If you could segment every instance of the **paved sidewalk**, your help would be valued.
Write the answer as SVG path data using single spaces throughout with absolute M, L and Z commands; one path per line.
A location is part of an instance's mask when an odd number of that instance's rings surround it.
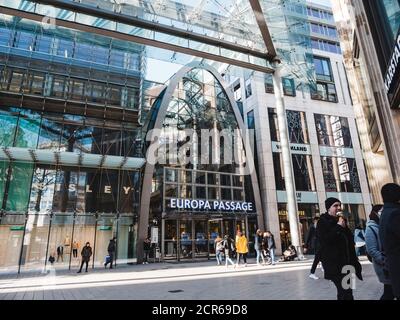
M 320 300 L 336 299 L 336 291 L 332 283 L 324 279 L 321 271 L 317 268 L 317 274 L 322 279 L 314 280 L 308 277 L 312 260 L 303 261 L 279 263 L 274 266 L 259 266 L 250 263 L 247 267 L 241 266 L 235 270 L 231 265 L 226 272 L 225 266 L 216 266 L 214 261 L 190 263 L 159 263 L 144 265 L 122 266 L 112 270 L 106 269 L 99 269 L 91 270 L 87 273 L 78 274 L 74 271 L 59 271 L 51 270 L 46 276 L 31 276 L 1 275 L 0 280 L 0 300 L 86 300 L 96 299 L 117 300 L 134 299 L 159 300 L 169 299 L 214 300 L 307 300 L 311 299 Z M 357 281 L 357 287 L 354 293 L 356 299 L 369 299 L 378 300 L 382 292 L 382 285 L 378 282 L 373 270 L 372 264 L 367 261 L 362 260 L 364 281 Z

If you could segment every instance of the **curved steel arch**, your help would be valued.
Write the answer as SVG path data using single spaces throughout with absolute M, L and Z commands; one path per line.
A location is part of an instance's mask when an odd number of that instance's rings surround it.
M 227 85 L 222 77 L 215 68 L 210 65 L 198 62 L 192 62 L 181 68 L 176 74 L 172 76 L 166 89 L 163 90 L 164 94 L 161 103 L 157 109 L 152 111 L 157 113 L 154 125 L 150 129 L 161 129 L 167 112 L 168 107 L 174 92 L 180 80 L 189 72 L 194 69 L 202 69 L 211 73 L 219 82 L 228 98 L 234 112 L 235 118 L 242 133 L 246 132 L 244 123 L 239 111 L 231 89 Z M 143 256 L 143 242 L 147 237 L 151 192 L 151 188 L 155 165 L 148 162 L 146 162 L 144 174 L 143 176 L 138 229 L 137 256 L 137 262 L 142 264 Z M 264 228 L 264 217 L 262 209 L 259 186 L 257 176 L 255 170 L 249 170 L 250 172 L 257 215 L 258 224 L 260 228 Z M 244 145 L 247 162 L 254 169 L 254 161 L 250 145 L 248 136 L 242 137 L 243 145 Z

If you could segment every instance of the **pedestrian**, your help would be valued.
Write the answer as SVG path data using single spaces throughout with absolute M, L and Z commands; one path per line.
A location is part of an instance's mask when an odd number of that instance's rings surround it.
M 236 268 L 236 264 L 232 261 L 233 254 L 235 250 L 234 243 L 233 245 L 233 241 L 227 234 L 226 236 L 225 234 L 223 243 L 225 258 L 225 268 L 227 271 L 228 267 L 228 262 L 234 266 L 234 268 Z
M 144 257 L 142 265 L 143 264 L 148 264 L 148 260 L 149 254 L 151 250 L 151 241 L 149 237 L 148 237 L 144 240 L 143 244 L 144 252 Z
M 266 240 L 266 246 L 268 250 L 270 257 L 272 266 L 273 265 L 275 265 L 275 252 L 276 246 L 273 234 L 269 231 L 266 232 L 266 237 L 265 242 Z
M 224 251 L 223 240 L 222 238 L 218 236 L 214 241 L 215 245 L 214 246 L 216 256 L 217 264 L 217 265 L 221 265 L 223 260 L 223 256 L 222 256 Z
M 243 233 L 239 231 L 237 234 L 236 241 L 236 245 L 237 261 L 237 265 L 238 267 L 241 259 L 241 257 L 243 257 L 245 268 L 247 265 L 247 261 L 248 245 L 248 241 L 244 234 Z
M 357 225 L 354 231 L 354 240 L 356 249 L 356 254 L 357 256 L 364 255 L 366 250 L 365 247 L 366 243 L 365 242 L 365 232 L 361 225 Z
M 314 217 L 312 226 L 310 228 L 307 236 L 306 245 L 306 251 L 308 255 L 309 253 L 314 254 L 314 258 L 309 277 L 313 279 L 317 280 L 319 279 L 315 274 L 316 269 L 318 265 L 321 260 L 321 256 L 319 243 L 318 241 L 316 227 L 317 229 L 317 224 L 319 219 L 318 217 Z
M 384 290 L 383 294 L 379 300 L 393 300 L 394 298 L 393 292 L 389 275 L 384 268 L 385 259 L 381 243 L 379 239 L 379 230 L 380 216 L 382 212 L 383 205 L 374 205 L 369 216 L 370 220 L 367 222 L 366 233 L 365 231 L 366 248 L 367 252 L 370 256 L 373 264 L 374 270 L 377 276 L 379 281 L 384 285 Z
M 89 242 L 86 242 L 86 244 L 83 248 L 81 252 L 82 260 L 80 268 L 78 272 L 76 273 L 81 273 L 82 269 L 84 263 L 86 263 L 86 268 L 85 272 L 88 272 L 88 264 L 90 260 L 90 258 L 92 254 L 92 249 Z
M 59 245 L 56 250 L 57 252 L 57 263 L 61 257 L 61 259 L 62 263 L 63 261 L 63 246 L 61 245 Z
M 393 293 L 397 300 L 400 300 L 400 187 L 398 184 L 390 183 L 383 186 L 381 190 L 381 194 L 384 202 L 383 210 L 380 218 L 379 229 L 379 235 L 385 257 L 385 270 L 388 271 L 393 291 Z
M 263 255 L 262 252 L 262 239 L 263 241 L 262 235 L 262 231 L 259 229 L 257 229 L 254 240 L 254 248 L 256 252 L 256 259 L 257 265 L 260 265 L 260 256 L 263 264 L 265 264 L 265 260 Z
M 342 267 L 352 265 L 358 278 L 362 281 L 361 270 L 361 266 L 355 253 L 354 246 L 354 239 L 350 229 L 348 228 L 346 219 L 342 214 L 338 215 L 341 209 L 341 201 L 332 197 L 325 200 L 325 207 L 327 212 L 321 215 L 317 225 L 317 237 L 321 247 L 321 259 L 324 271 L 324 278 L 333 282 L 336 287 L 338 300 L 354 300 L 351 287 L 347 288 L 342 286 L 342 281 L 346 275 Z
M 104 263 L 104 267 L 106 268 L 109 262 L 110 264 L 110 269 L 114 268 L 113 267 L 113 263 L 115 258 L 116 246 L 116 237 L 112 237 L 114 238 L 110 239 L 107 250 L 108 251 L 109 259 Z

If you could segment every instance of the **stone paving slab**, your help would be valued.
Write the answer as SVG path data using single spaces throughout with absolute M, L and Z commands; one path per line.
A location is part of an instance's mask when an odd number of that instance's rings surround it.
M 274 266 L 259 266 L 250 263 L 246 268 L 242 265 L 235 269 L 231 265 L 226 272 L 225 266 L 216 266 L 214 261 L 175 264 L 163 263 L 128 266 L 111 270 L 98 269 L 85 273 L 77 274 L 71 271 L 64 271 L 60 272 L 52 270 L 45 276 L 21 276 L 11 275 L 0 277 L 0 299 L 7 300 L 132 300 L 140 299 L 151 300 L 281 300 L 323 300 L 336 299 L 336 290 L 331 282 L 323 279 L 313 280 L 308 277 L 312 260 L 286 263 L 279 263 Z M 364 281 L 357 281 L 354 295 L 356 299 L 365 300 L 378 300 L 382 292 L 383 286 L 378 282 L 373 270 L 372 264 L 366 260 L 362 261 Z M 322 272 L 317 268 L 317 275 L 323 277 Z

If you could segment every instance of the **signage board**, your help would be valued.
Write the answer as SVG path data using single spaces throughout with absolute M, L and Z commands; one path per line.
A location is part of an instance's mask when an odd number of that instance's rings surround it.
M 207 200 L 187 199 L 171 198 L 169 201 L 169 207 L 172 209 L 184 209 L 188 210 L 209 211 L 223 211 L 246 212 L 252 212 L 254 209 L 254 205 L 252 202 L 232 201 Z
M 11 226 L 10 229 L 12 231 L 22 231 L 24 230 L 24 226 L 20 225 L 22 226 Z
M 101 226 L 100 225 L 99 230 L 103 231 L 107 231 L 112 230 L 112 226 Z
M 157 244 L 158 242 L 158 227 L 151 227 L 151 243 L 153 244 Z
M 300 154 L 311 155 L 311 149 L 310 145 L 304 144 L 299 144 L 291 143 L 290 145 L 291 153 L 294 154 Z M 272 151 L 275 152 L 281 152 L 281 144 L 278 142 L 273 141 L 272 144 Z

